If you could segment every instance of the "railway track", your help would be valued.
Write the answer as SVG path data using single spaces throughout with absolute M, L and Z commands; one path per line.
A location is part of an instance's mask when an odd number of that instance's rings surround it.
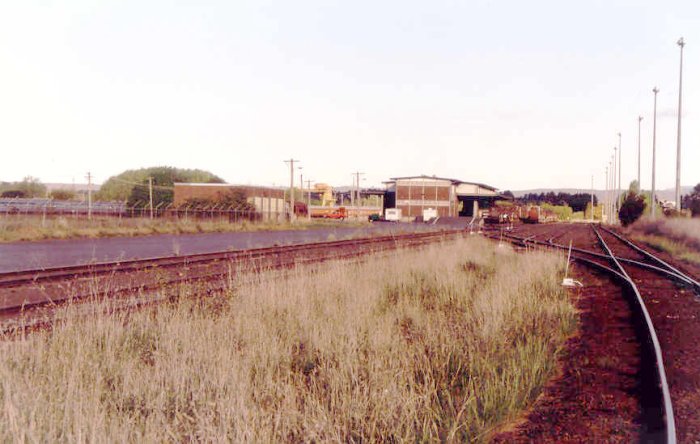
M 138 294 L 136 305 L 141 306 L 159 302 L 153 294 L 165 286 L 183 283 L 221 281 L 221 277 L 233 274 L 254 271 L 287 268 L 303 264 L 348 258 L 400 248 L 412 248 L 465 235 L 463 230 L 444 230 L 436 232 L 418 233 L 272 247 L 246 250 L 113 262 L 43 269 L 27 270 L 0 274 L 0 324 L 5 331 L 21 325 L 23 329 L 50 326 L 55 308 L 69 302 L 93 301 L 108 298 L 132 298 Z M 134 307 L 133 301 L 123 304 L 128 307 Z
M 528 247 L 566 250 L 572 241 L 572 260 L 611 277 L 623 287 L 623 292 L 635 314 L 635 328 L 643 346 L 640 373 L 642 389 L 640 395 L 643 412 L 640 419 L 644 436 L 655 441 L 676 442 L 698 442 L 700 438 L 700 421 L 697 414 L 700 409 L 700 377 L 697 370 L 700 366 L 700 352 L 696 349 L 700 337 L 700 286 L 695 278 L 635 244 L 614 231 L 603 227 L 561 224 L 557 226 L 523 227 L 513 233 L 504 233 L 503 237 L 514 243 Z

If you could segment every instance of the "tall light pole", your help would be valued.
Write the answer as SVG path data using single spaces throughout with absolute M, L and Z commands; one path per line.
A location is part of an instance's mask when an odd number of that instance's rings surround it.
M 641 138 L 641 122 L 644 118 L 642 116 L 638 116 L 638 173 L 637 178 L 638 186 L 641 194 Z
M 612 171 L 611 171 L 613 182 L 613 191 L 612 195 L 613 207 L 613 218 L 612 220 L 613 224 L 616 223 L 616 216 L 614 215 L 617 211 L 617 202 L 618 188 L 619 184 L 617 181 L 617 148 L 615 145 L 614 149 Z
M 605 222 L 609 222 L 610 218 L 610 177 L 608 174 L 608 168 L 606 165 L 605 170 L 605 202 L 603 206 L 603 210 L 605 213 Z
M 650 199 L 651 209 L 651 219 L 655 218 L 656 214 L 655 189 L 655 175 L 656 143 L 656 130 L 657 108 L 657 95 L 660 90 L 656 87 L 653 88 L 654 98 L 653 130 L 652 155 L 652 176 L 651 195 Z
M 680 63 L 679 86 L 678 113 L 677 136 L 677 151 L 676 174 L 676 181 L 675 194 L 676 208 L 679 212 L 681 208 L 680 192 L 681 188 L 680 178 L 681 172 L 681 124 L 682 102 L 682 85 L 683 63 L 683 50 L 685 43 L 683 37 L 682 37 L 676 42 L 680 48 Z
M 614 161 L 616 156 L 613 153 L 610 158 L 609 166 L 610 180 L 609 206 L 610 207 L 609 218 L 609 223 L 612 224 L 614 223 L 614 214 L 615 210 L 614 206 L 614 202 L 615 176 L 616 178 L 615 169 L 615 165 Z
M 622 202 L 622 196 L 621 165 L 621 153 L 622 155 L 621 146 L 621 132 L 618 132 L 618 188 L 619 188 L 617 197 L 616 201 L 618 206 L 618 209 L 621 208 Z

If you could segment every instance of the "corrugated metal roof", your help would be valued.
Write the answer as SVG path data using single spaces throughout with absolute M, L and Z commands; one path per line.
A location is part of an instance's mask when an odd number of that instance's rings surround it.
M 493 191 L 499 190 L 495 187 L 494 187 L 481 183 L 465 181 L 457 179 L 447 178 L 434 176 L 422 175 L 418 175 L 416 176 L 406 176 L 390 178 L 390 181 L 384 182 L 385 183 L 394 182 L 398 180 L 413 179 L 419 179 L 423 178 L 426 179 L 443 180 L 450 181 L 454 184 L 467 184 L 479 186 Z

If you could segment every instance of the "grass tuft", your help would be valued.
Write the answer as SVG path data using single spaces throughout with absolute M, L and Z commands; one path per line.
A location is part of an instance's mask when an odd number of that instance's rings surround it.
M 234 276 L 228 289 L 213 297 L 195 297 L 207 291 L 200 285 L 178 287 L 179 297 L 157 309 L 107 316 L 98 305 L 90 316 L 77 316 L 71 306 L 63 313 L 67 320 L 52 331 L 0 343 L 0 441 L 252 441 L 256 442 L 343 441 L 487 441 L 493 429 L 511 420 L 537 396 L 554 369 L 559 351 L 575 327 L 575 310 L 558 282 L 564 266 L 560 257 L 541 253 L 515 254 L 474 238 L 413 251 L 403 251 L 353 262 L 334 262 L 297 268 L 282 275 L 276 272 Z

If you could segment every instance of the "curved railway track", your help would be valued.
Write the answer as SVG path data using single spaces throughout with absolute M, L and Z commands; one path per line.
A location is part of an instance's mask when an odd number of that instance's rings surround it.
M 696 279 L 637 246 L 613 231 L 592 226 L 542 226 L 532 225 L 510 232 L 486 233 L 489 238 L 505 240 L 528 248 L 567 249 L 572 240 L 572 260 L 613 279 L 623 287 L 639 347 L 637 351 L 628 344 L 619 353 L 641 366 L 637 375 L 631 370 L 625 378 L 639 377 L 640 387 L 621 387 L 640 399 L 641 412 L 629 409 L 640 423 L 639 438 L 643 441 L 685 442 L 700 439 L 700 423 L 695 413 L 700 407 L 700 376 L 689 382 L 698 386 L 697 399 L 689 388 L 683 394 L 683 385 L 688 383 L 681 373 L 700 368 L 700 351 L 688 361 L 685 349 L 674 351 L 673 319 L 665 323 L 668 312 L 660 312 L 654 292 L 670 294 L 681 288 L 700 294 L 700 286 Z M 96 264 L 0 274 L 0 321 L 5 329 L 51 327 L 52 317 L 46 315 L 65 302 L 78 300 L 139 295 L 136 305 L 140 306 L 160 303 L 150 295 L 164 285 L 192 282 L 221 280 L 222 275 L 262 269 L 285 269 L 299 264 L 354 257 L 401 248 L 415 247 L 466 235 L 462 229 L 446 231 L 328 242 L 184 256 Z M 628 342 L 633 340 L 625 323 L 624 303 L 614 305 L 615 314 L 605 313 L 597 321 L 617 330 L 613 340 Z M 663 362 L 675 364 L 685 359 L 679 369 L 665 367 Z M 700 341 L 700 332 L 697 337 L 689 334 L 689 341 Z M 12 323 L 21 318 L 21 324 Z M 697 309 L 700 320 L 700 303 Z M 652 310 L 647 305 L 652 300 Z
M 134 296 L 139 295 L 139 305 L 158 302 L 148 296 L 164 286 L 187 282 L 220 281 L 222 276 L 242 272 L 286 268 L 307 263 L 320 262 L 328 260 L 348 258 L 400 248 L 412 248 L 464 235 L 463 230 L 443 230 L 434 232 L 418 233 L 272 247 L 255 249 L 102 263 L 64 267 L 19 271 L 0 274 L 0 322 L 4 330 L 15 328 L 20 318 L 22 328 L 43 327 L 52 322 L 46 311 L 54 311 L 56 307 L 69 302 Z
M 603 227 L 558 224 L 553 226 L 523 227 L 513 233 L 504 233 L 503 237 L 514 243 L 529 247 L 568 250 L 571 240 L 572 260 L 606 274 L 623 286 L 623 291 L 635 313 L 635 327 L 642 342 L 641 396 L 643 436 L 656 441 L 675 442 L 698 442 L 700 438 L 700 420 L 697 414 L 700 409 L 700 353 L 696 345 L 700 339 L 700 328 L 697 323 L 700 315 L 700 286 L 695 278 L 633 243 L 615 231 Z

